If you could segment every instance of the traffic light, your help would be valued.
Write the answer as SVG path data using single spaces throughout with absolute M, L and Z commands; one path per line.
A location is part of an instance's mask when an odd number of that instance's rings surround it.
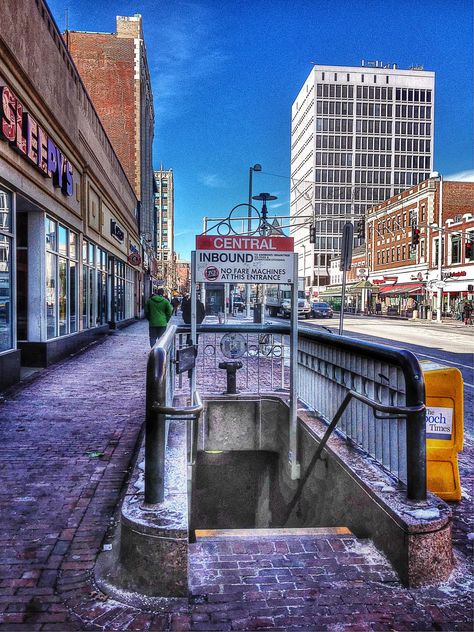
M 470 240 L 472 239 L 468 239 L 465 244 L 465 260 L 468 261 L 472 260 L 473 256 L 473 241 Z
M 310 231 L 309 242 L 313 244 L 316 243 L 316 226 L 314 225 L 310 225 Z
M 420 241 L 420 229 L 418 228 L 413 227 L 412 230 L 411 244 L 413 248 L 414 247 L 418 245 Z
M 356 225 L 356 229 L 357 237 L 360 239 L 365 239 L 365 217 L 363 217 L 357 221 Z

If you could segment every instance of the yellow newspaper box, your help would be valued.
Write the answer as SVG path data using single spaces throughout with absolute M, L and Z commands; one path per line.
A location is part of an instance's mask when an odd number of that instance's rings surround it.
M 461 488 L 458 461 L 458 452 L 463 450 L 464 429 L 463 384 L 462 374 L 458 369 L 447 367 L 431 361 L 420 361 L 423 372 L 426 389 L 426 427 L 427 449 L 427 489 L 445 500 L 456 501 L 461 500 Z

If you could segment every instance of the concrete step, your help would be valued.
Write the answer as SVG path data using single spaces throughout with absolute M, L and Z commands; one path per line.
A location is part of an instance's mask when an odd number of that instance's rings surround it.
M 263 528 L 241 529 L 199 529 L 195 530 L 195 534 L 196 540 L 204 539 L 209 540 L 218 540 L 232 538 L 245 538 L 249 539 L 258 538 L 298 537 L 305 536 L 319 537 L 324 538 L 338 536 L 353 536 L 352 532 L 346 527 L 312 527 L 308 528 Z

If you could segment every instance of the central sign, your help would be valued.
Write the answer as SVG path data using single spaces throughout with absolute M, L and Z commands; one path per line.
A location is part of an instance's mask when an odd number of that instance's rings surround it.
M 289 237 L 273 236 L 239 236 L 197 235 L 196 240 L 196 282 L 217 283 L 269 283 L 288 284 L 293 283 L 294 275 L 294 239 Z

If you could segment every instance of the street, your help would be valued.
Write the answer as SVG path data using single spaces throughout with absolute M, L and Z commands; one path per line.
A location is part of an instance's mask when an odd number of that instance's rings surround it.
M 461 371 L 464 382 L 464 393 L 465 433 L 474 438 L 474 357 L 473 353 L 474 345 L 474 328 L 452 323 L 444 323 L 440 324 L 395 320 L 373 317 L 359 317 L 345 314 L 343 335 L 410 350 L 421 360 L 435 360 L 449 367 L 455 367 Z M 332 319 L 316 319 L 300 320 L 300 326 L 325 327 L 338 334 L 339 325 L 339 315 L 335 315 Z M 272 321 L 283 321 L 272 317 Z

